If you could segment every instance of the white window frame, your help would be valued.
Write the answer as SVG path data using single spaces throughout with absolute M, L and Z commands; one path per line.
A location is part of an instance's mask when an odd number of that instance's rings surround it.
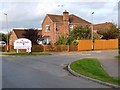
M 50 25 L 46 25 L 45 27 L 45 31 L 48 32 L 50 32 Z
M 69 30 L 72 31 L 73 29 L 73 25 L 69 25 Z
M 9 44 L 12 45 L 12 40 L 10 40 Z

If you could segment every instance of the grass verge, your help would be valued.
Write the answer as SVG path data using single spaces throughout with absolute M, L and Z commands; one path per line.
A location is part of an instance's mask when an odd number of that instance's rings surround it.
M 120 54 L 119 56 L 115 56 L 115 59 L 116 57 L 119 61 L 120 59 Z
M 120 78 L 117 78 L 109 76 L 107 73 L 104 69 L 104 67 L 103 69 L 100 63 L 97 59 L 93 58 L 86 58 L 84 59 L 83 59 L 76 61 L 72 63 L 71 64 L 70 66 L 72 70 L 73 70 L 78 73 L 92 78 L 97 79 L 102 81 L 111 83 L 115 84 L 120 85 Z
M 13 53 L 7 52 L 9 53 L 4 53 L 0 54 L 2 56 L 34 56 L 47 55 L 51 55 L 53 54 L 42 52 L 38 52 L 26 53 Z

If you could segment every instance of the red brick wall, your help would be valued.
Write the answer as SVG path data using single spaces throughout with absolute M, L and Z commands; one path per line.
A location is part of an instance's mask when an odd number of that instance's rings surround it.
M 10 42 L 10 40 L 12 41 L 12 45 L 14 45 L 14 42 L 16 39 L 18 39 L 15 33 L 13 30 L 11 36 L 10 36 L 9 42 Z M 10 43 L 9 44 L 10 44 Z
M 68 26 L 69 28 L 68 24 L 64 23 L 66 24 L 61 23 L 57 23 L 57 24 L 56 28 L 57 26 L 56 34 L 56 40 L 58 40 L 60 36 L 61 37 L 63 35 L 65 35 L 69 33 L 69 29 Z
M 52 22 L 50 18 L 47 16 L 46 16 L 42 24 L 42 37 L 46 36 L 50 36 L 52 46 L 54 46 L 54 44 L 62 34 L 66 34 L 67 33 L 68 35 L 69 31 L 69 22 L 64 22 L 64 24 L 62 23 L 56 23 Z M 46 32 L 45 27 L 46 25 L 50 25 L 50 32 Z M 56 31 L 55 29 L 56 27 Z
M 54 26 L 52 20 L 47 16 L 46 16 L 42 24 L 42 37 L 49 36 L 52 44 L 54 42 L 53 38 L 54 39 L 53 35 L 54 37 L 53 32 L 54 34 Z M 46 25 L 50 25 L 50 32 L 46 32 Z

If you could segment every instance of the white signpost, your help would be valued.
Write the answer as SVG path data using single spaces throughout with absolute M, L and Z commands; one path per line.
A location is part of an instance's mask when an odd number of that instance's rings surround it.
M 17 54 L 18 52 L 18 50 L 21 49 L 26 49 L 26 52 L 29 52 L 27 53 L 31 52 L 32 44 L 30 40 L 25 38 L 21 38 L 16 40 L 15 39 L 14 45 L 14 49 L 17 49 Z

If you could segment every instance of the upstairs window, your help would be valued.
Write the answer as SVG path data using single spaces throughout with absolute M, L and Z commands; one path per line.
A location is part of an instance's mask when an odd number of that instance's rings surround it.
M 48 25 L 47 24 L 45 28 L 47 33 L 48 32 L 50 31 L 50 26 Z
M 72 31 L 73 29 L 73 25 L 69 25 L 69 30 Z

